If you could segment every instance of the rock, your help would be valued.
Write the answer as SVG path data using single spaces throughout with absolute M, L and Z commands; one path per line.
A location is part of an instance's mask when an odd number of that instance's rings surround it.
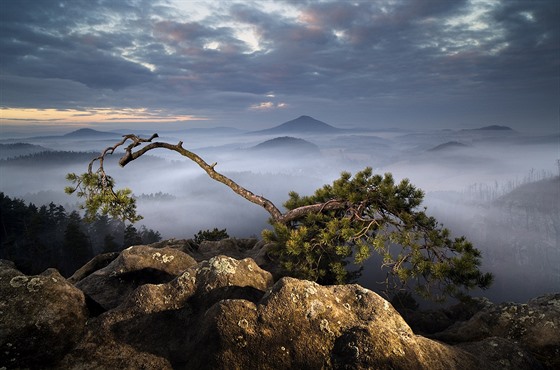
M 202 256 L 203 259 L 208 259 L 217 255 L 226 255 L 238 259 L 242 259 L 248 256 L 248 252 L 257 244 L 258 240 L 255 238 L 240 239 L 234 238 L 229 238 L 217 241 L 201 241 L 198 251 Z
M 272 281 L 270 273 L 260 269 L 252 259 L 237 260 L 224 256 L 217 256 L 185 271 L 171 282 L 162 284 L 146 284 L 138 288 L 118 307 L 92 320 L 84 341 L 61 362 L 61 368 L 78 368 L 86 363 L 103 364 L 114 367 L 106 358 L 118 358 L 120 353 L 137 356 L 133 351 L 148 357 L 143 368 L 205 369 L 258 368 L 290 369 L 295 368 L 331 368 L 468 369 L 481 365 L 474 356 L 465 351 L 441 344 L 413 334 L 409 327 L 389 303 L 376 294 L 357 285 L 323 287 L 311 282 L 288 278 L 282 279 L 270 288 Z
M 224 256 L 217 256 L 188 269 L 169 283 L 143 285 L 137 289 L 118 307 L 91 320 L 84 339 L 60 364 L 60 369 L 79 368 L 93 363 L 99 368 L 135 368 L 154 369 L 181 368 L 188 358 L 200 356 L 197 352 L 192 352 L 192 337 L 198 337 L 198 331 L 208 308 L 220 301 L 228 299 L 258 301 L 273 283 L 271 274 L 261 269 L 252 259 L 245 259 L 240 261 Z M 124 356 L 134 357 L 131 363 L 122 360 Z M 143 361 L 136 361 L 142 357 Z
M 193 342 L 191 352 L 199 355 L 186 359 L 185 368 L 203 368 L 207 366 L 214 369 L 247 368 L 293 369 L 297 368 L 320 369 L 344 368 L 355 369 L 389 368 L 400 369 L 470 369 L 480 365 L 475 357 L 465 352 L 415 335 L 393 307 L 378 295 L 357 285 L 323 287 L 312 282 L 283 277 L 257 304 L 246 300 L 222 300 L 208 310 Z
M 272 273 L 276 281 L 281 277 L 280 267 L 269 255 L 269 250 L 272 244 L 255 238 L 228 238 L 218 241 L 204 241 L 199 245 L 190 239 L 172 239 L 151 244 L 150 246 L 156 248 L 161 248 L 165 247 L 178 249 L 190 255 L 198 262 L 204 261 L 218 255 L 223 255 L 238 259 L 251 258 L 263 269 Z
M 101 369 L 293 369 L 469 369 L 541 369 L 540 364 L 533 356 L 550 368 L 556 368 L 558 355 L 558 311 L 560 294 L 536 298 L 525 305 L 506 304 L 498 306 L 481 301 L 467 307 L 453 307 L 444 311 L 445 319 L 464 320 L 432 336 L 447 340 L 447 344 L 415 334 L 391 304 L 375 293 L 357 285 L 321 286 L 312 282 L 284 277 L 275 283 L 271 273 L 264 270 L 251 258 L 236 259 L 222 254 L 198 262 L 183 252 L 188 250 L 199 258 L 205 253 L 210 254 L 211 243 L 199 251 L 188 241 L 171 241 L 147 246 L 130 247 L 113 260 L 111 256 L 102 256 L 91 261 L 74 275 L 76 287 L 72 286 L 53 269 L 37 276 L 24 276 L 7 261 L 0 261 L 0 368 Z M 266 256 L 266 245 L 246 243 L 245 249 L 235 241 L 226 241 L 216 250 Z M 98 312 L 91 311 L 94 304 L 103 305 Z M 86 296 L 75 287 L 84 289 Z
M 459 321 L 466 321 L 483 309 L 493 305 L 487 298 L 472 298 L 446 308 L 423 310 L 415 310 L 403 308 L 396 308 L 415 333 L 424 335 L 437 333 L 443 331 L 452 325 Z
M 490 337 L 481 341 L 462 344 L 455 346 L 471 353 L 484 363 L 494 363 L 496 369 L 510 369 L 514 370 L 521 369 L 545 369 L 542 365 L 527 351 L 508 339 L 497 337 Z
M 505 303 L 490 306 L 482 310 L 466 322 L 459 322 L 442 332 L 429 337 L 449 343 L 459 343 L 479 341 L 491 337 L 499 337 L 508 339 L 518 344 L 532 353 L 535 358 L 550 368 L 560 368 L 560 293 L 546 295 L 530 300 L 527 304 Z
M 82 335 L 87 318 L 87 310 L 83 293 L 71 284 L 54 269 L 49 269 L 39 275 L 29 276 L 23 274 L 14 268 L 13 264 L 1 262 L 0 270 L 0 367 L 9 368 L 43 368 L 60 360 L 66 352 L 73 348 Z
M 190 256 L 177 249 L 168 247 L 160 248 L 155 248 L 148 246 L 134 246 L 126 249 L 115 259 L 105 267 L 91 273 L 76 283 L 76 287 L 80 289 L 90 298 L 106 310 L 114 308 L 124 301 L 130 293 L 143 284 L 168 282 L 190 267 L 196 265 L 196 261 Z
M 75 272 L 72 276 L 68 278 L 68 281 L 72 283 L 76 283 L 89 275 L 94 272 L 105 267 L 119 256 L 119 252 L 113 252 L 109 253 L 101 254 L 96 256 Z

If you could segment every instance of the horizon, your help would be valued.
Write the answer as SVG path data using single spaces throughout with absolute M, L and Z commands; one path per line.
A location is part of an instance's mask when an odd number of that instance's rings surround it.
M 339 128 L 397 129 L 410 130 L 472 129 L 494 125 L 507 126 L 519 132 L 539 134 L 559 134 L 560 64 L 560 2 L 464 0 L 455 2 L 441 1 L 354 2 L 340 1 L 218 1 L 210 3 L 195 1 L 165 0 L 143 3 L 124 1 L 105 3 L 98 1 L 0 1 L 0 47 L 2 51 L 2 74 L 0 78 L 0 136 L 18 133 L 20 137 L 90 128 L 100 131 L 127 130 L 166 131 L 210 127 L 228 127 L 251 131 L 270 128 L 304 114 Z
M 382 127 L 378 128 L 362 127 L 340 127 L 335 124 L 328 123 L 307 115 L 306 114 L 272 126 L 262 127 L 256 129 L 244 128 L 237 128 L 233 126 L 196 126 L 179 128 L 151 127 L 153 132 L 162 133 L 172 133 L 187 132 L 193 130 L 206 130 L 211 131 L 217 129 L 232 130 L 236 130 L 240 133 L 254 133 L 271 130 L 279 127 L 289 122 L 298 120 L 304 117 L 310 118 L 328 126 L 338 129 L 347 130 L 351 132 L 358 132 L 361 130 L 366 130 L 372 133 L 391 131 L 404 133 L 421 132 L 439 132 L 450 131 L 455 132 L 485 130 L 489 129 L 510 131 L 519 134 L 529 136 L 545 136 L 549 134 L 560 134 L 560 132 L 536 132 L 518 131 L 507 125 L 490 125 L 474 127 L 440 128 L 425 129 L 419 128 L 406 128 Z M 66 126 L 46 127 L 41 127 L 38 132 L 37 127 L 31 126 L 22 127 L 25 131 L 13 131 L 4 127 L 1 131 L 2 135 L 1 140 L 8 140 L 31 139 L 41 137 L 58 137 L 82 131 L 91 131 L 101 133 L 112 133 L 117 134 L 134 133 L 134 128 L 128 128 L 124 126 L 111 127 L 99 127 L 95 125 L 86 125 L 88 126 L 70 127 Z M 137 127 L 138 131 L 144 133 L 150 129 Z

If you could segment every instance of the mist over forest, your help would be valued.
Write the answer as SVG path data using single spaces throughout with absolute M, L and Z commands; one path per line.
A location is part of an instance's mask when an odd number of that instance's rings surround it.
M 424 191 L 427 213 L 435 217 L 456 236 L 465 235 L 483 254 L 482 270 L 494 273 L 497 279 L 489 291 L 476 293 L 497 301 L 523 301 L 542 293 L 557 290 L 560 284 L 560 187 L 558 159 L 560 137 L 556 135 L 538 136 L 515 131 L 505 126 L 489 126 L 466 130 L 338 130 L 334 122 L 325 123 L 303 116 L 283 125 L 256 132 L 222 128 L 159 132 L 158 140 L 175 144 L 182 140 L 183 147 L 196 153 L 209 163 L 217 162 L 215 169 L 256 194 L 263 195 L 279 206 L 287 199 L 290 190 L 305 195 L 338 178 L 342 171 L 356 172 L 370 165 L 376 173 L 391 172 L 397 181 L 406 178 Z M 196 164 L 174 152 L 156 149 L 120 169 L 117 162 L 123 152 L 118 150 L 106 162 L 106 171 L 115 178 L 117 188 L 130 187 L 138 198 L 138 211 L 144 218 L 138 225 L 159 231 L 163 238 L 192 238 L 200 229 L 225 228 L 231 237 L 259 237 L 262 230 L 268 227 L 268 212 L 236 195 L 227 187 L 209 178 Z M 79 199 L 64 193 L 66 173 L 85 173 L 89 161 L 104 149 L 117 143 L 123 133 L 133 133 L 149 137 L 152 132 L 105 132 L 83 129 L 64 135 L 9 139 L 6 134 L 0 142 L 0 191 L 9 197 L 22 199 L 38 206 L 52 202 L 63 205 L 69 212 L 78 209 Z M 384 277 L 374 256 L 366 264 L 360 284 L 373 289 Z

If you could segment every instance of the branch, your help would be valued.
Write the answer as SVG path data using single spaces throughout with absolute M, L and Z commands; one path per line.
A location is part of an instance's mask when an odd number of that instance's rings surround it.
M 346 201 L 330 200 L 324 203 L 320 203 L 304 206 L 299 207 L 289 211 L 284 214 L 279 218 L 274 220 L 285 224 L 289 222 L 303 217 L 308 214 L 313 213 L 320 213 L 324 211 L 337 210 L 344 209 L 348 208 L 350 203 Z
M 157 132 L 149 138 L 145 139 L 140 138 L 135 135 L 124 135 L 122 140 L 113 146 L 105 149 L 100 155 L 92 160 L 89 165 L 89 172 L 92 173 L 92 169 L 93 163 L 97 160 L 100 166 L 97 171 L 105 180 L 106 176 L 103 167 L 103 160 L 107 154 L 111 154 L 120 146 L 124 145 L 129 140 L 133 141 L 125 149 L 125 154 L 119 159 L 119 164 L 122 168 L 129 163 L 137 159 L 149 151 L 154 149 L 161 148 L 177 152 L 181 155 L 190 159 L 197 164 L 213 179 L 224 184 L 237 194 L 247 200 L 264 208 L 271 216 L 274 221 L 285 224 L 303 217 L 308 214 L 313 213 L 320 213 L 324 211 L 347 209 L 350 205 L 348 201 L 332 200 L 322 203 L 304 206 L 289 211 L 284 214 L 267 198 L 255 194 L 238 184 L 231 179 L 215 170 L 216 163 L 209 164 L 196 154 L 182 147 L 182 142 L 180 141 L 175 145 L 164 142 L 152 142 L 153 139 L 158 137 Z M 133 149 L 145 143 L 150 143 L 135 151 Z
M 264 208 L 270 214 L 273 219 L 277 221 L 282 218 L 282 214 L 276 206 L 269 200 L 262 196 L 256 195 L 250 191 L 239 185 L 234 181 L 218 172 L 214 168 L 218 163 L 209 164 L 196 154 L 182 147 L 182 141 L 175 145 L 163 142 L 152 142 L 135 152 L 131 151 L 136 146 L 134 141 L 127 149 L 125 155 L 119 160 L 119 164 L 123 167 L 132 161 L 138 158 L 149 151 L 158 148 L 162 148 L 174 151 L 190 159 L 200 166 L 211 178 L 226 185 L 233 191 L 247 200 Z M 151 139 L 141 141 L 148 142 L 158 135 L 154 134 Z

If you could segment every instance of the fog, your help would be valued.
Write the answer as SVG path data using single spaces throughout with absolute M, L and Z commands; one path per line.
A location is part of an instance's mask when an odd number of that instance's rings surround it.
M 488 292 L 476 292 L 496 301 L 522 301 L 539 294 L 560 290 L 560 252 L 558 239 L 560 200 L 558 180 L 544 203 L 554 207 L 516 208 L 511 201 L 505 206 L 498 201 L 523 184 L 558 177 L 559 136 L 534 136 L 509 130 L 405 131 L 351 131 L 332 134 L 309 134 L 289 135 L 305 140 L 316 147 L 299 150 L 293 146 L 255 150 L 257 145 L 282 135 L 255 134 L 236 130 L 200 130 L 196 132 L 162 132 L 159 140 L 174 143 L 183 141 L 183 147 L 193 151 L 210 163 L 218 162 L 215 169 L 255 193 L 266 197 L 280 207 L 292 190 L 304 195 L 339 177 L 341 171 L 355 172 L 369 165 L 378 173 L 391 172 L 397 180 L 407 178 L 426 193 L 425 202 L 429 214 L 434 216 L 456 236 L 465 235 L 483 252 L 483 270 L 496 274 L 496 282 Z M 139 224 L 159 231 L 164 238 L 192 238 L 200 229 L 225 228 L 231 237 L 259 237 L 262 230 L 268 227 L 268 213 L 258 206 L 247 202 L 227 187 L 211 179 L 196 164 L 174 152 L 157 149 L 121 168 L 117 164 L 118 152 L 106 164 L 106 169 L 115 179 L 118 187 L 130 187 L 138 197 L 138 211 L 144 218 Z M 17 197 L 38 205 L 53 202 L 64 205 L 67 210 L 76 209 L 79 199 L 64 194 L 67 172 L 83 173 L 94 153 L 47 157 L 40 155 L 16 159 L 23 154 L 37 152 L 39 148 L 16 149 L 7 144 L 24 142 L 54 151 L 99 151 L 121 140 L 116 133 L 100 139 L 51 137 L 3 140 L 0 167 L 0 191 L 11 197 Z M 373 259 L 366 264 L 360 283 L 374 290 L 380 277 L 379 266 Z

